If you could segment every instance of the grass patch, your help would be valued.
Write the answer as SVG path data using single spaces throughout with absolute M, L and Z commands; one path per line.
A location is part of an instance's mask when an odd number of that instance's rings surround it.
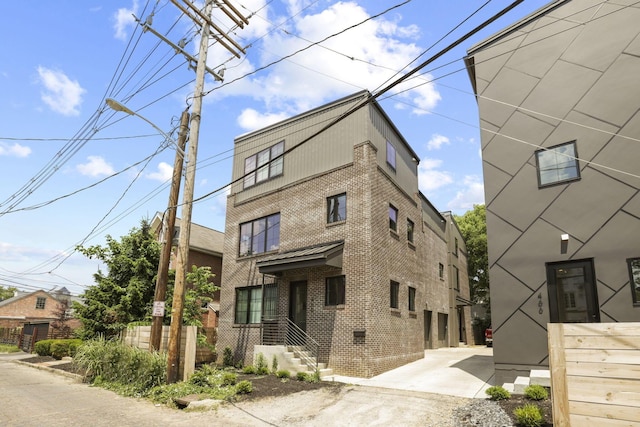
M 21 350 L 16 345 L 4 344 L 0 344 L 0 353 L 11 353 L 20 352 Z

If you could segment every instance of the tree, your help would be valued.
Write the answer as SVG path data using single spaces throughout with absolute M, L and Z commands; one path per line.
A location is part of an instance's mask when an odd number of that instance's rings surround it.
M 130 322 L 144 320 L 151 311 L 155 285 L 155 278 L 159 261 L 160 247 L 150 230 L 150 223 L 146 220 L 142 220 L 139 228 L 132 229 L 128 235 L 124 236 L 118 241 L 108 235 L 105 246 L 78 247 L 79 251 L 89 258 L 97 258 L 105 264 L 108 270 L 106 275 L 100 270 L 94 275 L 95 285 L 88 288 L 81 296 L 84 300 L 84 304 L 74 303 L 76 317 L 82 322 L 81 337 L 91 338 L 101 335 L 112 337 L 124 329 Z
M 474 303 L 483 305 L 489 314 L 490 310 L 489 277 L 488 272 L 487 234 L 486 229 L 486 214 L 485 205 L 474 205 L 473 209 L 460 216 L 454 216 L 459 227 L 466 244 L 468 259 L 468 272 L 470 280 L 470 288 L 471 299 Z
M 6 300 L 7 299 L 12 298 L 17 290 L 17 288 L 13 287 L 6 287 L 0 286 L 0 301 Z
M 57 303 L 55 308 L 52 313 L 56 318 L 55 320 L 51 322 L 51 326 L 55 329 L 57 338 L 68 338 L 71 336 L 72 330 L 70 326 L 67 323 L 70 317 L 68 312 L 70 307 L 69 300 L 64 299 Z

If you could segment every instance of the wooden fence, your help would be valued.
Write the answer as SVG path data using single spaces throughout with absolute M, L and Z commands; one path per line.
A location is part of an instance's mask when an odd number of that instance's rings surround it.
M 640 323 L 581 323 L 579 324 L 548 324 L 549 358 L 553 406 L 553 415 L 554 427 L 608 426 L 640 426 Z

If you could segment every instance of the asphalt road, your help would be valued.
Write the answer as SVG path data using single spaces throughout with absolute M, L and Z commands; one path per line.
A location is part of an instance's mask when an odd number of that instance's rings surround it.
M 268 399 L 234 405 L 227 403 L 199 411 L 186 412 L 155 405 L 147 401 L 122 397 L 110 391 L 80 383 L 77 379 L 15 363 L 10 355 L 0 355 L 0 426 L 63 426 L 67 427 L 80 426 L 102 427 L 107 426 L 190 426 L 194 425 L 211 426 L 332 426 L 451 426 L 451 413 L 455 407 L 464 405 L 470 399 L 428 393 L 352 385 L 343 387 L 339 393 L 331 392 L 326 389 L 300 393 L 275 399 Z

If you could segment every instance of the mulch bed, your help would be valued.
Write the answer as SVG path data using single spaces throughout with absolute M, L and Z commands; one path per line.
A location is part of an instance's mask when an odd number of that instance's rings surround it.
M 253 386 L 253 390 L 251 393 L 237 396 L 238 401 L 250 401 L 270 397 L 278 397 L 304 391 L 315 390 L 325 388 L 331 389 L 337 393 L 344 384 L 335 382 L 328 382 L 324 381 L 313 383 L 302 381 L 292 378 L 284 380 L 279 378 L 274 375 L 268 375 L 260 376 L 256 375 L 238 374 L 237 381 L 247 380 L 251 382 Z
M 510 398 L 506 400 L 496 401 L 500 406 L 511 418 L 514 425 L 516 424 L 516 419 L 513 413 L 514 409 L 532 403 L 538 405 L 542 410 L 544 421 L 543 427 L 553 427 L 552 414 L 552 403 L 550 399 L 548 399 L 541 401 L 535 401 L 527 399 L 525 396 L 512 394 Z

